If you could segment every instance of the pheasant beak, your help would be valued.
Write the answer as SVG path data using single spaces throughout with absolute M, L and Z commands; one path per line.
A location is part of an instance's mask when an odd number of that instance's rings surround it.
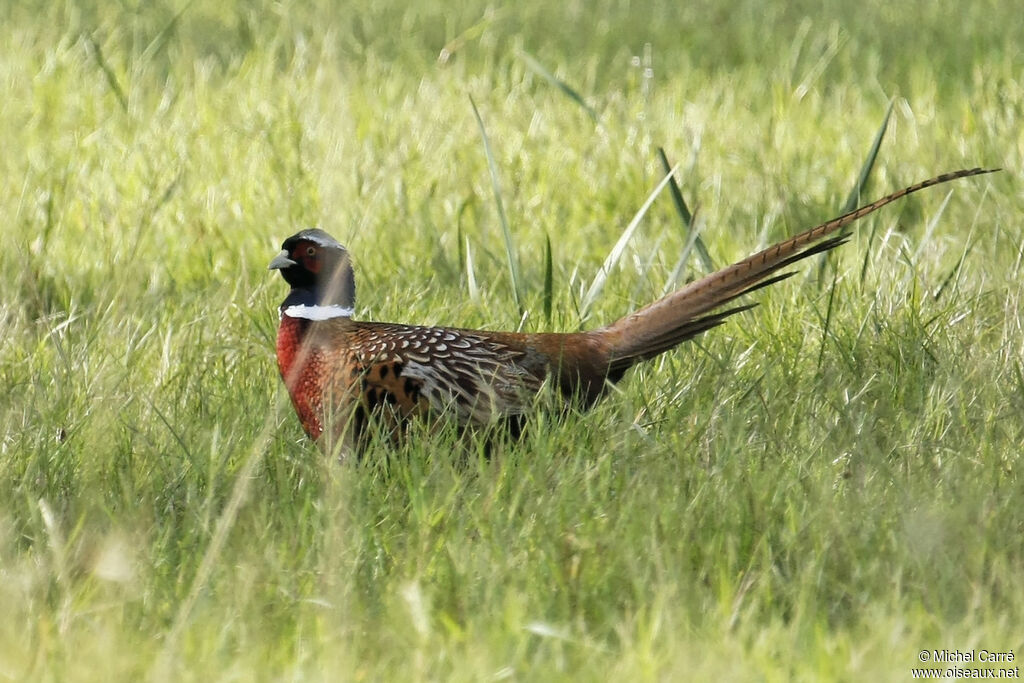
M 277 256 L 273 258 L 268 267 L 268 270 L 285 269 L 296 264 L 297 262 L 291 259 L 287 250 L 282 250 Z

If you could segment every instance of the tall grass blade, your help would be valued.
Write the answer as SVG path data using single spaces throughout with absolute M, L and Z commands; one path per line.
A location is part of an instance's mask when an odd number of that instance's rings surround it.
M 933 295 L 933 300 L 938 301 L 950 285 L 958 282 L 965 262 L 975 245 L 975 241 L 973 235 L 969 235 L 965 246 L 957 263 L 943 279 Z
M 692 223 L 692 215 L 687 206 L 677 183 L 673 177 L 669 183 L 669 190 L 675 206 L 680 216 L 685 228 L 689 229 Z M 663 149 L 665 148 L 658 146 L 657 151 L 664 173 L 668 174 L 672 168 Z
M 696 249 L 707 272 L 714 271 L 713 263 L 707 250 L 701 238 L 693 229 L 693 216 L 686 204 L 678 184 L 670 173 L 672 167 L 662 147 L 658 147 L 658 154 L 663 168 L 663 172 L 670 175 L 669 190 L 674 204 L 683 224 L 689 247 L 691 242 Z
M 871 259 L 871 251 L 877 235 L 878 226 L 878 222 L 874 221 L 871 225 L 871 230 L 869 234 L 868 241 L 865 249 L 860 272 L 860 283 L 863 289 L 863 286 Z
M 978 220 L 982 215 L 982 202 L 979 202 L 976 212 L 974 221 L 972 221 L 970 232 L 967 237 L 964 249 L 957 264 L 942 282 L 934 295 L 934 299 L 938 300 L 942 295 L 951 282 L 954 285 L 958 284 L 962 268 L 969 254 L 973 249 L 976 241 L 974 237 L 976 224 Z M 1016 279 L 1021 261 L 1021 257 L 1024 250 L 1019 249 L 1017 257 L 1012 271 L 1014 280 Z M 984 196 L 987 197 L 988 191 L 988 186 L 984 192 Z
M 515 252 L 513 240 L 503 205 L 501 188 L 493 155 L 485 127 L 474 100 L 470 95 L 470 101 L 482 138 L 500 223 L 502 228 L 505 249 L 514 298 L 520 315 L 524 312 L 522 301 L 521 288 L 518 264 Z
M 855 210 L 858 206 L 864 189 L 869 179 L 879 152 L 893 110 L 894 100 L 891 99 L 882 123 L 876 134 L 866 159 L 862 166 L 856 183 L 847 198 L 839 214 Z
M 931 243 L 934 231 L 952 196 L 953 193 L 951 189 L 943 199 L 943 201 L 935 215 L 927 222 L 924 233 L 914 253 L 913 259 L 914 263 L 917 263 L 926 246 Z
M 817 373 L 821 371 L 827 341 L 830 334 L 830 330 L 834 307 L 834 300 L 838 276 L 834 270 L 830 288 L 826 316 L 823 327 L 816 368 Z
M 129 109 L 126 95 L 120 84 L 118 79 L 112 68 L 106 60 L 99 44 L 93 36 L 89 35 L 86 38 L 92 50 L 93 55 L 99 67 L 103 73 L 110 88 L 124 112 L 128 113 Z
M 626 246 L 636 230 L 641 220 L 660 193 L 669 182 L 679 165 L 671 169 L 651 193 L 631 221 L 623 231 L 602 265 L 584 296 L 581 306 L 581 320 L 588 316 L 590 307 L 600 294 L 610 272 L 617 264 L 621 258 Z
M 479 39 L 488 29 L 508 15 L 508 8 L 490 9 L 481 20 L 467 29 L 444 45 L 437 57 L 437 62 L 442 65 L 447 64 L 456 52 L 469 42 Z
M 693 250 L 695 243 L 699 236 L 700 223 L 697 219 L 700 215 L 695 213 L 695 219 L 687 242 L 683 250 L 662 290 L 662 296 L 666 295 L 677 287 L 681 279 L 687 263 Z
M 456 231 L 456 243 L 457 249 L 456 262 L 458 268 L 460 264 L 467 263 L 465 256 L 465 250 L 468 244 L 464 243 L 463 229 L 461 220 L 457 220 Z
M 140 55 L 139 62 L 144 63 L 148 62 L 151 58 L 162 50 L 174 34 L 181 18 L 192 5 L 195 0 L 188 0 L 174 16 L 173 16 L 150 42 Z
M 479 290 L 476 279 L 471 245 L 467 236 L 465 243 L 465 250 L 467 283 L 467 287 L 469 294 L 471 300 L 476 301 L 479 297 Z
M 558 78 L 541 64 L 537 59 L 527 52 L 520 50 L 518 55 L 525 63 L 530 70 L 543 78 L 582 108 L 595 124 L 598 120 L 597 113 L 584 99 L 578 92 L 563 81 Z
M 550 235 L 546 233 L 545 238 L 544 267 L 544 276 L 542 306 L 546 324 L 550 325 L 551 319 L 553 296 L 553 277 L 552 254 Z
M 856 182 L 840 210 L 841 215 L 857 208 L 860 204 L 860 199 L 867 184 L 876 161 L 890 120 L 894 105 L 894 99 L 890 99 L 886 113 L 880 126 L 873 140 L 872 145 L 862 166 Z M 831 256 L 827 256 L 819 260 L 818 275 L 818 282 L 822 282 L 824 270 Z M 869 265 L 868 256 L 871 252 L 867 250 L 861 270 L 861 277 L 862 281 Z

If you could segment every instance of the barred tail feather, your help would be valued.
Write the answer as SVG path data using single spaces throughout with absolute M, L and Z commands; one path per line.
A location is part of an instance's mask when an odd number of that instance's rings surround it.
M 811 256 L 834 249 L 847 241 L 848 235 L 843 229 L 863 217 L 905 196 L 930 187 L 957 179 L 994 172 L 999 169 L 974 168 L 943 174 L 900 190 L 810 229 L 692 283 L 596 332 L 603 338 L 609 350 L 609 379 L 616 379 L 633 364 L 660 354 L 689 339 L 723 323 L 729 316 L 747 310 L 757 304 L 743 305 L 715 312 L 719 307 L 751 292 L 789 277 L 792 273 L 777 274 L 779 270 Z

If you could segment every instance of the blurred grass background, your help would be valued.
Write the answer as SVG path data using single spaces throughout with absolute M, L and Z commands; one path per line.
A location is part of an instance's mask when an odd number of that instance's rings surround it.
M 15 680 L 769 679 L 906 680 L 922 648 L 1018 650 L 1024 645 L 1022 482 L 1021 192 L 1024 21 L 1014 2 L 809 3 L 610 1 L 596 3 L 204 2 L 14 2 L 0 5 L 0 214 L 0 421 L 0 677 Z M 832 264 L 758 295 L 764 306 L 632 375 L 595 412 L 558 419 L 540 409 L 523 444 L 503 444 L 490 462 L 458 449 L 451 434 L 419 434 L 397 453 L 376 445 L 361 465 L 327 463 L 303 437 L 277 379 L 272 340 L 284 284 L 264 267 L 287 234 L 316 223 L 344 241 L 355 256 L 362 318 L 471 327 L 573 330 L 610 321 L 668 289 L 687 238 L 668 195 L 657 199 L 586 317 L 579 305 L 612 245 L 663 174 L 656 150 L 665 147 L 714 263 L 722 265 L 839 212 L 891 101 L 894 111 L 865 200 L 949 169 L 981 165 L 1007 169 L 911 198 L 866 221 Z M 524 321 L 516 304 L 473 97 L 490 142 L 522 282 Z M 550 321 L 544 314 L 545 250 L 551 242 Z M 583 99 L 568 98 L 547 76 L 563 82 Z M 704 272 L 691 258 L 679 278 Z

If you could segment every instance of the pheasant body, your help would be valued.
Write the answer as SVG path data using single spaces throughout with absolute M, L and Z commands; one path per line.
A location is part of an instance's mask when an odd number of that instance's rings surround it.
M 806 257 L 835 248 L 847 240 L 843 227 L 909 193 L 958 178 L 990 172 L 980 168 L 945 174 L 904 189 L 802 233 L 688 285 L 604 328 L 578 333 L 519 333 L 353 321 L 355 282 L 347 250 L 320 229 L 304 230 L 287 239 L 269 268 L 278 269 L 293 288 L 282 305 L 276 348 L 279 368 L 303 428 L 312 439 L 320 441 L 325 434 L 348 449 L 358 444 L 372 418 L 397 437 L 406 421 L 429 414 L 451 416 L 461 425 L 514 422 L 530 410 L 535 396 L 547 380 L 567 399 L 587 408 L 634 365 L 721 324 L 730 316 L 753 307 L 753 303 L 722 309 L 730 301 L 792 275 L 777 271 Z
M 324 415 L 330 410 L 336 417 L 349 413 L 356 435 L 365 428 L 367 416 L 375 413 L 397 431 L 402 421 L 431 412 L 451 414 L 460 425 L 486 424 L 525 413 L 547 376 L 555 376 L 557 386 L 570 398 L 582 387 L 581 400 L 588 404 L 597 399 L 602 387 L 598 383 L 582 384 L 577 376 L 597 376 L 596 368 L 582 374 L 579 368 L 552 364 L 554 358 L 575 359 L 560 347 L 588 343 L 584 335 L 497 333 L 453 328 L 416 326 L 356 321 L 341 317 L 328 321 L 314 321 L 283 314 L 277 340 L 278 364 L 303 428 L 315 441 L 324 431 Z

